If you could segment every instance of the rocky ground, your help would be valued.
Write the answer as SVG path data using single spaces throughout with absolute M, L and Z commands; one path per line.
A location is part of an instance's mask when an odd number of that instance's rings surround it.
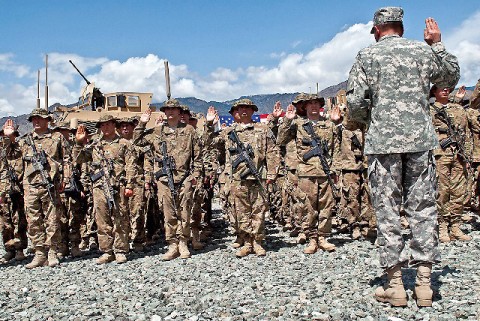
M 393 308 L 375 301 L 372 295 L 375 288 L 383 282 L 382 273 L 378 266 L 378 255 L 374 245 L 366 241 L 353 241 L 345 234 L 333 238 L 338 250 L 330 255 L 321 252 L 308 256 L 302 253 L 303 246 L 273 225 L 268 225 L 267 257 L 259 258 L 252 255 L 239 260 L 230 246 L 233 239 L 223 221 L 218 218 L 214 222 L 217 230 L 206 250 L 196 253 L 190 260 L 161 261 L 161 254 L 165 252 L 165 244 L 160 244 L 143 255 L 133 254 L 125 265 L 112 263 L 98 267 L 93 261 L 99 254 L 93 253 L 81 259 L 68 259 L 56 268 L 25 269 L 23 262 L 0 267 L 0 320 L 396 320 L 480 320 L 480 239 L 479 224 L 474 225 L 473 241 L 468 243 L 455 242 L 441 247 L 442 263 L 435 266 L 433 275 L 435 294 L 433 307 L 419 310 L 411 297 L 416 273 L 410 269 L 405 269 L 404 280 L 410 298 L 408 308 Z M 471 226 L 465 225 L 469 231 Z

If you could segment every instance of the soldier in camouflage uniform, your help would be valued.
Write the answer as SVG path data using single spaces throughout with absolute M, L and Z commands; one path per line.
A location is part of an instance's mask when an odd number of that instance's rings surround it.
M 0 260 L 0 264 L 4 264 L 15 258 L 16 261 L 21 261 L 25 259 L 23 250 L 27 248 L 28 241 L 27 238 L 27 223 L 24 208 L 24 202 L 23 189 L 21 184 L 23 176 L 23 168 L 22 155 L 18 145 L 13 137 L 11 142 L 9 137 L 4 137 L 4 130 L 2 129 L 0 135 L 0 142 L 1 146 L 0 157 L 0 232 L 2 235 L 6 253 Z M 13 121 L 8 119 L 3 128 L 14 128 Z M 18 137 L 19 134 L 16 128 L 11 135 Z
M 407 306 L 407 297 L 403 286 L 401 268 L 410 258 L 400 256 L 405 245 L 402 237 L 399 210 L 404 195 L 404 208 L 408 218 L 412 235 L 410 264 L 418 267 L 414 294 L 419 306 L 432 306 L 431 273 L 432 263 L 439 261 L 437 211 L 435 201 L 435 161 L 432 151 L 439 146 L 432 122 L 428 100 L 429 89 L 432 82 L 441 87 L 454 87 L 459 78 L 459 67 L 456 57 L 448 53 L 441 41 L 441 35 L 437 23 L 431 18 L 426 19 L 425 40 L 428 45 L 403 38 L 403 9 L 398 7 L 388 7 L 377 10 L 374 15 L 374 24 L 371 31 L 377 42 L 359 52 L 350 73 L 347 86 L 348 118 L 367 125 L 365 141 L 365 153 L 368 157 L 369 182 L 372 194 L 372 202 L 377 219 L 380 265 L 387 272 L 388 283 L 375 291 L 375 299 L 396 306 Z
M 67 153 L 65 156 L 66 161 L 64 168 L 64 176 L 66 183 L 65 189 L 61 195 L 62 202 L 64 206 L 61 218 L 62 242 L 59 251 L 59 255 L 64 256 L 70 253 L 72 257 L 81 257 L 83 254 L 79 247 L 81 240 L 80 228 L 85 219 L 85 199 L 80 195 L 83 191 L 80 181 L 81 170 L 79 165 L 73 162 L 71 157 L 73 149 L 73 141 L 75 129 L 71 129 L 68 123 L 62 122 L 58 122 L 52 130 L 61 134 L 65 139 L 65 149 Z
M 148 152 L 148 146 L 143 148 L 133 145 L 135 156 L 135 164 L 137 176 L 136 183 L 133 189 L 133 196 L 128 199 L 128 207 L 127 205 L 130 221 L 130 238 L 132 242 L 132 249 L 136 252 L 140 252 L 144 251 L 144 244 L 146 240 L 145 233 L 145 224 L 146 220 L 145 213 L 145 197 L 144 186 L 145 182 L 144 175 L 144 171 L 145 153 Z M 117 123 L 117 129 L 121 137 L 126 140 L 133 143 L 133 136 L 135 127 L 138 123 L 138 119 L 134 118 L 125 118 L 119 120 Z
M 133 196 L 133 189 L 136 184 L 135 152 L 131 143 L 119 136 L 116 132 L 116 119 L 111 115 L 107 114 L 101 116 L 96 126 L 101 129 L 101 135 L 97 137 L 89 144 L 85 145 L 87 136 L 85 126 L 81 125 L 77 128 L 76 139 L 77 143 L 73 150 L 74 159 L 80 164 L 91 161 L 91 175 L 93 186 L 93 195 L 95 218 L 98 229 L 98 238 L 100 250 L 104 253 L 95 263 L 102 264 L 115 261 L 120 264 L 127 261 L 126 255 L 129 251 L 129 228 L 128 203 L 127 198 Z
M 293 105 L 288 106 L 284 120 L 279 129 L 278 138 L 278 144 L 287 146 L 286 155 L 286 164 L 292 175 L 287 178 L 295 185 L 299 185 L 296 191 L 299 202 L 305 206 L 306 222 L 303 229 L 310 240 L 309 244 L 304 250 L 304 254 L 313 254 L 319 249 L 330 252 L 335 250 L 335 245 L 327 241 L 327 237 L 331 234 L 332 222 L 332 216 L 335 204 L 334 192 L 332 186 L 334 177 L 329 177 L 333 172 L 333 168 L 328 168 L 331 163 L 331 157 L 334 151 L 335 137 L 335 126 L 330 120 L 322 116 L 322 99 L 316 95 L 301 93 L 294 99 L 294 105 L 302 104 L 306 112 L 306 117 L 297 117 L 295 110 Z M 322 160 L 318 154 L 308 158 L 308 153 L 314 150 L 315 143 L 319 144 L 319 149 L 323 155 L 326 167 L 322 167 Z M 307 131 L 308 126 L 312 127 L 313 135 Z
M 267 185 L 272 183 L 276 179 L 279 163 L 279 150 L 272 138 L 268 133 L 268 127 L 264 124 L 253 122 L 251 118 L 254 112 L 259 109 L 250 99 L 240 99 L 233 104 L 230 110 L 230 115 L 236 113 L 234 125 L 222 131 L 217 138 L 221 147 L 226 152 L 226 168 L 231 178 L 230 192 L 232 196 L 234 211 L 238 225 L 239 236 L 243 241 L 243 246 L 235 253 L 239 258 L 254 253 L 258 256 L 265 256 L 266 252 L 262 245 L 265 235 L 265 215 L 268 209 L 267 202 L 267 191 L 262 181 L 266 180 Z M 207 114 L 207 121 L 211 131 L 216 112 L 214 108 L 210 107 Z M 245 153 L 239 153 L 243 146 Z
M 438 179 L 438 185 L 437 206 L 439 214 L 439 240 L 444 243 L 454 239 L 458 240 L 467 241 L 471 240 L 471 237 L 464 234 L 460 228 L 462 215 L 464 210 L 464 201 L 467 191 L 466 179 L 467 171 L 467 162 L 469 162 L 470 138 L 470 134 L 467 113 L 461 105 L 448 102 L 448 98 L 451 88 L 441 88 L 434 85 L 431 90 L 431 95 L 435 96 L 436 102 L 430 105 L 430 110 L 436 132 L 440 143 L 440 147 L 434 150 L 436 165 L 436 171 Z
M 31 263 L 27 264 L 26 268 L 34 268 L 48 264 L 51 268 L 59 264 L 57 256 L 61 241 L 60 221 L 62 208 L 60 194 L 66 183 L 62 174 L 66 165 L 66 141 L 62 135 L 49 130 L 48 125 L 52 118 L 46 109 L 34 109 L 28 119 L 33 125 L 33 131 L 18 141 L 19 147 L 22 154 L 24 171 L 23 178 L 23 187 L 25 195 L 25 209 L 28 225 L 28 234 L 35 251 L 35 256 Z M 4 129 L 6 137 L 12 129 L 6 125 Z M 48 248 L 48 260 L 46 253 Z
M 473 179 L 469 187 L 472 191 L 472 199 L 471 201 L 472 209 L 479 211 L 480 209 L 480 183 L 479 179 L 480 171 L 480 79 L 479 79 L 473 92 L 470 98 L 470 107 L 466 109 L 469 126 L 470 131 L 472 136 L 472 157 L 471 172 L 473 172 Z M 461 98 L 465 95 L 464 91 Z
M 191 256 L 188 246 L 191 234 L 190 218 L 192 203 L 192 197 L 193 189 L 200 177 L 202 165 L 201 160 L 201 152 L 198 144 L 195 130 L 192 126 L 180 122 L 180 116 L 182 108 L 176 99 L 170 99 L 164 103 L 160 110 L 166 113 L 166 122 L 155 128 L 151 134 L 146 135 L 141 139 L 137 139 L 144 132 L 146 124 L 150 118 L 151 111 L 149 110 L 143 114 L 135 131 L 135 141 L 138 146 L 150 146 L 153 159 L 145 165 L 146 188 L 153 184 L 157 184 L 159 208 L 163 211 L 165 219 L 165 234 L 166 240 L 169 245 L 168 251 L 163 255 L 163 260 L 171 260 L 180 257 L 186 259 Z

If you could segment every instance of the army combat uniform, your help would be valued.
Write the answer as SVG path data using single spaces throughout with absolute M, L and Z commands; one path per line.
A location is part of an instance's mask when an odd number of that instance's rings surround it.
M 472 149 L 471 153 L 472 157 L 471 171 L 473 172 L 473 179 L 471 184 L 469 184 L 468 188 L 471 189 L 472 199 L 471 203 L 474 210 L 480 210 L 480 180 L 478 179 L 480 174 L 480 102 L 480 80 L 479 80 L 471 96 L 470 101 L 470 107 L 466 109 L 469 126 L 472 142 Z
M 8 138 L 1 137 L 0 140 L 2 148 L 0 152 L 0 196 L 2 200 L 0 207 L 0 230 L 5 248 L 6 254 L 0 259 L 0 263 L 6 263 L 14 258 L 18 261 L 25 259 L 23 250 L 27 248 L 27 223 L 24 208 L 24 202 L 23 189 L 21 184 L 23 176 L 23 167 L 22 156 L 17 143 L 13 143 L 7 142 Z
M 77 144 L 74 146 L 73 153 L 77 163 L 83 163 L 91 161 L 91 175 L 93 186 L 93 202 L 100 250 L 105 253 L 97 261 L 98 265 L 115 260 L 119 263 L 126 261 L 125 254 L 129 252 L 129 219 L 127 207 L 127 198 L 124 194 L 126 189 L 132 189 L 136 182 L 135 157 L 132 144 L 116 134 L 113 139 L 107 140 L 101 135 L 85 146 Z M 116 120 L 110 115 L 104 115 L 97 123 L 97 128 L 102 123 Z

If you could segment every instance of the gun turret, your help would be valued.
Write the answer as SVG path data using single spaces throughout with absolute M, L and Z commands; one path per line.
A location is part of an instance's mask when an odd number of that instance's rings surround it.
M 93 111 L 100 107 L 104 107 L 105 103 L 105 98 L 103 94 L 99 88 L 95 87 L 95 84 L 90 82 L 82 73 L 70 59 L 69 61 L 71 64 L 85 81 L 87 84 L 81 98 L 80 96 L 78 107 L 82 108 L 89 105 L 90 105 Z M 87 97 L 90 93 L 92 97 Z

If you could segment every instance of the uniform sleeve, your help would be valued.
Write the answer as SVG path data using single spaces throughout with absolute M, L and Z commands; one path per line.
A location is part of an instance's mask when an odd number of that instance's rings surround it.
M 477 82 L 476 86 L 470 98 L 470 107 L 474 109 L 479 109 L 480 107 L 480 78 Z
M 200 145 L 198 140 L 199 140 L 198 136 L 197 136 L 195 131 L 193 129 L 192 133 L 193 155 L 192 154 L 193 164 L 193 177 L 197 179 L 197 180 L 201 177 L 203 168 L 202 157 L 203 157 L 203 153 Z
M 432 75 L 431 82 L 441 88 L 453 88 L 458 82 L 460 78 L 460 68 L 458 63 L 458 59 L 453 55 L 446 51 L 445 47 L 441 41 L 430 46 L 434 56 L 434 67 Z
M 361 53 L 359 53 L 356 58 L 355 62 L 350 71 L 347 86 L 346 99 L 347 97 L 348 120 L 354 121 L 366 124 L 369 122 L 371 103 L 371 89 L 367 81 L 367 77 L 361 61 Z
M 284 146 L 288 144 L 288 142 L 295 138 L 296 129 L 296 125 L 294 121 L 294 119 L 289 119 L 285 117 L 284 116 L 283 122 L 278 126 L 277 143 L 280 146 Z
M 125 145 L 125 160 L 126 182 L 126 188 L 129 189 L 133 189 L 133 186 L 135 186 L 137 173 L 135 161 L 136 161 L 136 153 L 132 144 L 129 143 Z
M 267 180 L 272 180 L 276 179 L 280 165 L 280 151 L 279 147 L 275 142 L 273 138 L 267 132 L 266 139 L 266 160 L 267 176 Z M 266 131 L 270 130 L 267 126 Z

